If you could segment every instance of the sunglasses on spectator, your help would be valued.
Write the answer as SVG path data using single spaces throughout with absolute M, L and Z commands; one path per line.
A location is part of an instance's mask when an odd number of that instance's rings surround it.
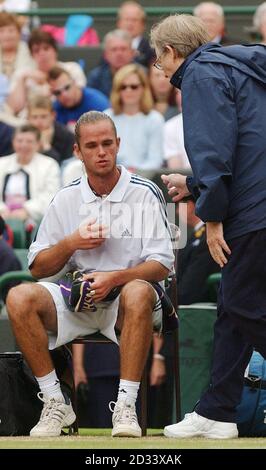
M 73 83 L 69 83 L 67 84 L 63 87 L 59 89 L 53 91 L 52 94 L 55 96 L 60 96 L 63 92 L 67 91 L 71 88 L 72 84 Z
M 120 91 L 122 91 L 128 89 L 128 88 L 132 90 L 136 90 L 142 85 L 140 84 L 129 84 L 127 85 L 125 84 L 120 86 Z

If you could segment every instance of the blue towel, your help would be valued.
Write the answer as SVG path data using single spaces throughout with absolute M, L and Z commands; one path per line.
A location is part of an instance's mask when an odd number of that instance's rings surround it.
M 70 15 L 67 20 L 65 24 L 65 45 L 69 46 L 73 46 L 77 44 L 82 35 L 84 34 L 87 29 L 91 27 L 93 23 L 93 19 L 91 16 L 87 15 Z

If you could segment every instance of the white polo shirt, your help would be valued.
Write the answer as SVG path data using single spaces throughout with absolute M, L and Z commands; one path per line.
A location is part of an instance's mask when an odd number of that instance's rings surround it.
M 30 247 L 28 258 L 30 266 L 38 253 L 56 244 L 65 237 L 70 235 L 82 224 L 96 218 L 96 223 L 103 223 L 109 227 L 109 234 L 105 241 L 100 247 L 86 250 L 77 250 L 70 259 L 65 268 L 86 271 L 107 271 L 120 270 L 133 267 L 145 261 L 154 260 L 159 262 L 170 270 L 174 263 L 174 258 L 165 211 L 165 202 L 161 191 L 153 182 L 137 175 L 133 175 L 121 166 L 121 175 L 116 185 L 108 196 L 102 197 L 97 196 L 91 189 L 85 175 L 59 191 L 51 203 L 40 225 L 36 239 Z
M 176 157 L 178 161 L 178 168 L 187 169 L 191 168 L 185 148 L 184 143 L 183 120 L 182 113 L 181 113 L 165 122 L 164 127 L 164 157 L 166 161 L 173 157 Z

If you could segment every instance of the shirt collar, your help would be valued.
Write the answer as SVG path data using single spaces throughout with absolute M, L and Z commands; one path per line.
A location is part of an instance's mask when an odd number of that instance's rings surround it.
M 140 43 L 142 38 L 142 36 L 138 36 L 132 39 L 132 48 L 134 49 L 138 49 Z
M 114 187 L 111 192 L 105 199 L 105 201 L 114 202 L 121 202 L 123 198 L 129 184 L 131 177 L 131 173 L 125 168 L 121 165 L 117 165 L 121 172 L 119 179 Z M 89 203 L 94 202 L 97 198 L 97 196 L 92 190 L 88 183 L 87 176 L 88 175 L 84 174 L 81 179 L 81 191 L 84 202 Z
M 190 54 L 176 71 L 171 78 L 170 83 L 177 88 L 181 89 L 181 85 L 183 77 L 187 68 L 190 63 L 194 60 L 204 51 L 214 46 L 218 46 L 217 44 L 209 43 L 205 44 L 204 44 L 198 48 L 192 53 Z
M 18 162 L 17 155 L 18 154 L 14 153 L 9 156 L 10 157 L 9 164 L 11 170 L 14 171 L 18 171 L 22 169 L 26 170 L 31 171 L 32 168 L 34 168 L 36 158 L 41 154 L 35 153 L 34 155 L 30 162 L 26 164 L 22 164 Z
M 222 35 L 217 35 L 216 37 L 212 39 L 212 42 L 220 44 L 222 39 Z

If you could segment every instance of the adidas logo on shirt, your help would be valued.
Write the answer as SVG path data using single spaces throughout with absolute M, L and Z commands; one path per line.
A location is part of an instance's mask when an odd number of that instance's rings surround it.
M 132 235 L 127 228 L 122 232 L 121 237 L 131 237 Z

